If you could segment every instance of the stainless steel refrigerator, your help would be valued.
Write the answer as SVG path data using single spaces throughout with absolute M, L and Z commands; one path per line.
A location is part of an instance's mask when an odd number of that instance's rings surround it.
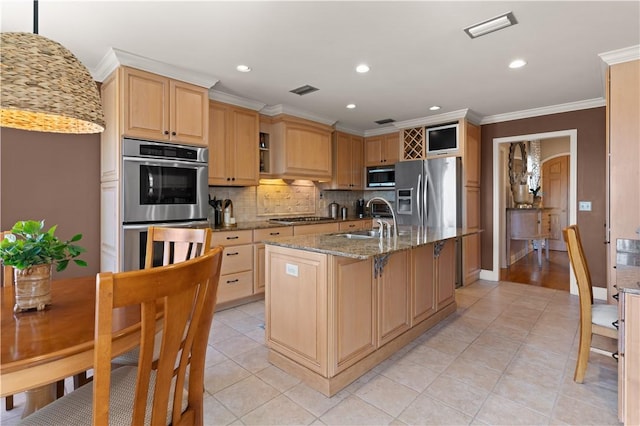
M 459 157 L 444 157 L 435 159 L 405 161 L 396 163 L 395 168 L 397 221 L 399 225 L 415 225 L 429 228 L 448 227 L 461 227 L 461 166 Z

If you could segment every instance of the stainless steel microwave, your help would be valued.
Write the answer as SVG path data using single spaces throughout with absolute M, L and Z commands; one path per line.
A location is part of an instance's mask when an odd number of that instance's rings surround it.
M 366 189 L 386 189 L 395 187 L 395 165 L 387 166 L 383 166 L 367 167 L 366 176 Z

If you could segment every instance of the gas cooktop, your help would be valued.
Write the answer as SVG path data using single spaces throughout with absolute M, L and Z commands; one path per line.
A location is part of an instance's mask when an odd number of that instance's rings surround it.
M 309 223 L 325 222 L 329 221 L 333 221 L 335 219 L 329 217 L 305 216 L 301 217 L 293 217 L 273 218 L 269 219 L 269 222 L 284 224 Z

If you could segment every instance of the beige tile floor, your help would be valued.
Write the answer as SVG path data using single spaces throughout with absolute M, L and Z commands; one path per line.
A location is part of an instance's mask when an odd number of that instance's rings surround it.
M 613 359 L 592 353 L 584 385 L 572 381 L 578 337 L 578 298 L 561 291 L 514 283 L 481 281 L 456 292 L 458 311 L 330 399 L 268 363 L 264 343 L 264 302 L 257 302 L 216 313 L 210 338 L 205 375 L 205 425 L 359 424 L 364 425 L 392 424 L 483 425 L 553 425 L 620 424 L 617 420 L 617 365 Z M 16 423 L 24 403 L 24 396 L 16 395 L 17 408 L 9 412 L 2 410 L 0 421 L 3 425 Z

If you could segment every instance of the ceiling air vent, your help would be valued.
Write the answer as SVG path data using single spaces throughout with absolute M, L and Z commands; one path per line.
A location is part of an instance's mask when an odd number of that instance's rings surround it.
M 375 123 L 381 125 L 395 122 L 395 120 L 390 118 L 385 118 L 387 119 L 383 119 L 375 121 Z
M 292 90 L 290 90 L 290 92 L 301 96 L 304 95 L 317 91 L 319 89 L 309 85 L 305 85 Z

